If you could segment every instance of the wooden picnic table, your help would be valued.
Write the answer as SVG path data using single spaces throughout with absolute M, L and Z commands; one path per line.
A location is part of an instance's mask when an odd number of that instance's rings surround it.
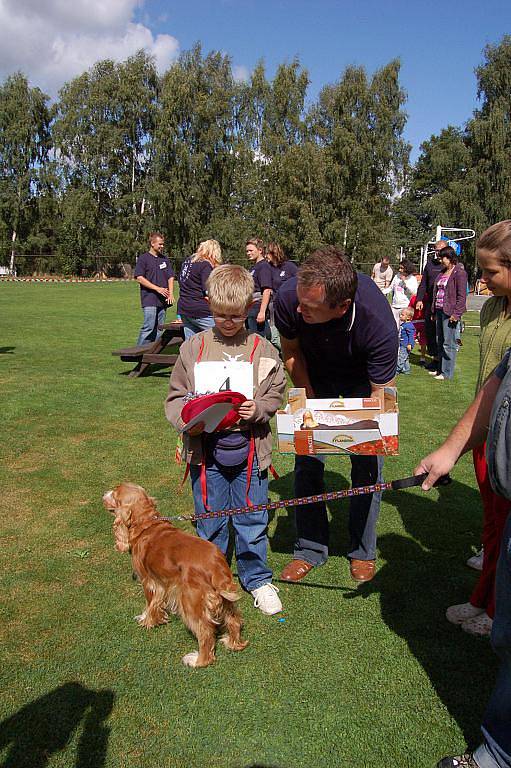
M 177 351 L 184 338 L 184 333 L 182 323 L 173 321 L 160 326 L 163 330 L 162 335 L 154 342 L 148 344 L 120 349 L 113 351 L 112 355 L 120 357 L 123 362 L 137 363 L 132 371 L 128 374 L 129 378 L 143 376 L 151 365 L 166 366 L 173 366 L 178 357 Z M 176 350 L 171 352 L 172 348 Z

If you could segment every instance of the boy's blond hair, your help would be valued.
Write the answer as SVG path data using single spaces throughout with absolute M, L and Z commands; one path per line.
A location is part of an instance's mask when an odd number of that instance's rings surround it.
M 404 315 L 410 320 L 412 319 L 415 312 L 413 308 L 409 307 L 406 307 L 401 310 L 401 312 L 406 314 Z
M 208 278 L 206 286 L 210 307 L 220 312 L 231 312 L 237 310 L 247 310 L 253 301 L 254 283 L 252 276 L 245 268 L 237 265 L 225 264 L 214 269 Z

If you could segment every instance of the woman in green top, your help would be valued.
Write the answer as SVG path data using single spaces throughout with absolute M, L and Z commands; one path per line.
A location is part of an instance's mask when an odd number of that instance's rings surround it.
M 482 234 L 477 244 L 477 259 L 482 272 L 482 280 L 494 295 L 485 302 L 480 315 L 480 363 L 477 387 L 478 392 L 511 345 L 511 219 L 494 224 Z M 482 571 L 469 602 L 449 607 L 446 614 L 449 621 L 461 625 L 462 629 L 472 634 L 481 635 L 490 635 L 495 608 L 495 576 L 504 524 L 511 507 L 511 503 L 495 494 L 491 488 L 488 476 L 484 445 L 473 451 L 474 466 L 483 505 L 483 527 L 482 540 L 484 553 Z

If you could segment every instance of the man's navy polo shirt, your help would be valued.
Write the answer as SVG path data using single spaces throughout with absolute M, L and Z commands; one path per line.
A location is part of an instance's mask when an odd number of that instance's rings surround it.
M 380 290 L 367 275 L 358 272 L 358 283 L 354 303 L 342 318 L 316 324 L 307 324 L 297 310 L 298 302 L 296 291 L 297 277 L 292 278 L 284 283 L 275 298 L 275 323 L 281 335 L 288 339 L 298 339 L 305 359 L 311 384 L 317 397 L 366 396 L 370 394 L 372 384 L 385 384 L 394 378 L 396 372 L 398 345 L 397 327 L 388 302 Z
M 175 276 L 172 267 L 168 258 L 163 256 L 155 256 L 147 252 L 138 257 L 135 268 L 134 277 L 143 277 L 159 287 L 168 288 L 168 281 Z M 142 307 L 167 307 L 167 302 L 165 297 L 153 290 L 141 285 L 141 303 Z
M 205 299 L 206 291 L 206 282 L 212 270 L 212 266 L 208 260 L 201 260 L 194 262 L 189 259 L 183 263 L 179 277 L 179 282 L 180 294 L 178 304 L 178 312 L 192 319 L 208 317 L 212 314 L 209 305 Z

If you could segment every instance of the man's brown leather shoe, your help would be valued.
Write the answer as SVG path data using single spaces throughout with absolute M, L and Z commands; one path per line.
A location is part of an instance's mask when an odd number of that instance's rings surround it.
M 292 559 L 285 567 L 281 573 L 280 579 L 291 582 L 299 582 L 314 566 L 310 563 L 300 559 Z
M 350 571 L 352 579 L 359 582 L 366 582 L 372 580 L 375 574 L 375 560 L 368 560 L 350 559 Z

